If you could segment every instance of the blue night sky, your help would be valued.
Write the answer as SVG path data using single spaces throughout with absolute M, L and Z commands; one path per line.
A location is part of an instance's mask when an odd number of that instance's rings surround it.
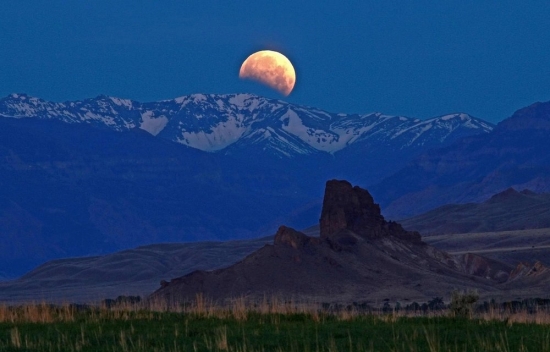
M 24 93 L 54 101 L 77 100 L 104 94 L 142 101 L 169 99 L 192 93 L 236 93 L 247 92 L 278 98 L 284 98 L 254 82 L 238 80 L 238 71 L 245 58 L 256 50 L 268 49 L 280 51 L 294 63 L 297 75 L 296 89 L 285 100 L 334 112 L 363 113 L 375 111 L 424 118 L 460 111 L 494 122 L 509 116 L 517 109 L 537 101 L 550 101 L 550 2 L 534 0 L 524 1 L 447 0 L 280 1 L 134 0 L 30 1 L 22 0 L 5 3 L 0 14 L 0 95 Z

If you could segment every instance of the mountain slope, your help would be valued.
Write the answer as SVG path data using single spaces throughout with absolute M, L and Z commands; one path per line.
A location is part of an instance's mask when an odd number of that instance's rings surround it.
M 445 234 L 479 232 L 488 232 L 545 228 L 550 228 L 550 194 L 539 194 L 526 190 L 519 192 L 510 188 L 493 196 L 485 202 L 479 203 L 456 204 L 446 205 L 420 215 L 400 221 L 406 229 L 418 231 L 424 235 Z
M 278 221 L 289 218 L 293 210 L 303 208 L 315 200 L 316 187 L 314 182 L 289 175 L 286 171 L 267 166 L 257 167 L 253 164 L 242 167 L 231 158 L 205 152 L 160 139 L 138 129 L 118 132 L 59 122 L 33 119 L 0 119 L 0 227 L 2 234 L 0 245 L 0 270 L 11 276 L 18 275 L 47 260 L 63 257 L 98 254 L 158 242 L 176 242 L 215 239 L 248 238 L 274 232 Z M 297 226 L 306 227 L 313 219 L 296 220 Z
M 265 244 L 274 240 L 271 236 L 257 239 L 220 242 L 207 241 L 191 243 L 170 243 L 149 245 L 100 256 L 60 259 L 47 262 L 15 280 L 0 283 L 0 302 L 51 302 L 62 303 L 71 302 L 87 303 L 96 302 L 106 298 L 114 298 L 120 295 L 148 295 L 159 285 L 160 280 L 183 275 L 196 270 L 211 270 L 231 265 Z
M 528 189 L 538 192 L 550 192 L 550 140 L 548 136 L 550 129 L 550 102 L 534 104 L 518 111 L 511 117 L 503 121 L 489 134 L 465 137 L 446 147 L 429 151 L 421 155 L 404 168 L 373 187 L 373 192 L 381 201 L 386 215 L 395 218 L 409 217 L 445 204 L 475 202 L 484 201 L 493 195 L 510 187 L 517 189 Z

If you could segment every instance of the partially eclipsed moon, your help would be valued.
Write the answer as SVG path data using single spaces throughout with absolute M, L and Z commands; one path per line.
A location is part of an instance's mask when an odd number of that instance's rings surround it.
M 294 68 L 289 60 L 283 55 L 277 52 L 268 50 L 264 50 L 255 53 L 249 56 L 243 63 L 240 69 L 239 77 L 243 79 L 251 79 L 264 84 L 278 91 L 287 97 L 291 92 L 295 84 L 296 77 Z

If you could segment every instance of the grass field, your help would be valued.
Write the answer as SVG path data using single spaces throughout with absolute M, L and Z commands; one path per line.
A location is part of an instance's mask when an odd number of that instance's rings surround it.
M 550 351 L 550 313 L 541 311 L 531 314 L 524 312 L 511 314 L 493 311 L 470 318 L 455 318 L 444 312 L 415 316 L 394 312 L 386 314 L 368 314 L 346 309 L 328 312 L 311 305 L 305 306 L 273 302 L 247 307 L 243 301 L 236 301 L 232 307 L 218 308 L 199 300 L 175 312 L 160 311 L 139 306 L 128 306 L 112 308 L 38 305 L 29 305 L 14 307 L 0 307 L 0 351 L 368 351 Z

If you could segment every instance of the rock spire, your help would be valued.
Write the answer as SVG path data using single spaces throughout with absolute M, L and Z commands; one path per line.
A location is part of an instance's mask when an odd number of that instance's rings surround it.
M 378 204 L 374 203 L 373 198 L 368 191 L 357 186 L 353 187 L 348 181 L 342 180 L 328 180 L 326 185 L 320 221 L 320 233 L 321 239 L 328 238 L 337 234 L 343 230 L 349 230 L 364 238 L 371 239 L 389 236 L 420 242 L 421 238 L 419 232 L 413 232 L 405 231 L 400 224 L 392 221 L 386 221 L 382 215 Z

